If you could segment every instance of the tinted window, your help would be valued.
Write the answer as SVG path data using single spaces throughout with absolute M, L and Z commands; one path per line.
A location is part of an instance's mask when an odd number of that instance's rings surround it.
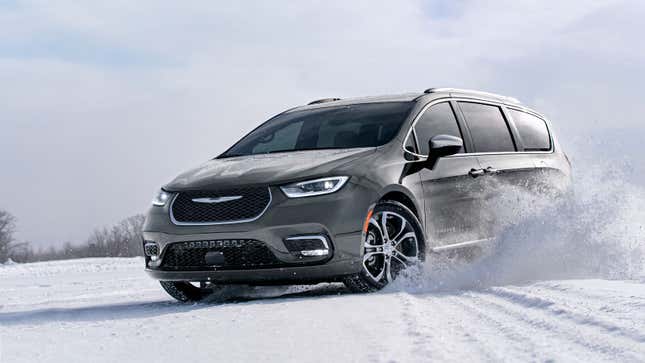
M 469 128 L 474 146 L 476 152 L 500 152 L 515 151 L 514 144 L 507 124 L 500 108 L 495 106 L 466 102 L 459 103 Z
M 509 109 L 512 118 L 521 138 L 525 151 L 547 151 L 551 149 L 551 144 L 549 132 L 546 123 L 540 118 L 524 112 L 511 109 Z
M 275 150 L 293 149 L 297 143 L 298 137 L 302 128 L 302 122 L 296 122 L 286 126 L 286 127 L 279 129 L 274 133 L 269 134 L 265 139 L 261 139 L 253 146 L 252 151 L 253 154 L 264 153 Z
M 373 138 L 378 138 L 378 135 L 372 134 L 368 131 L 379 132 L 379 127 L 366 127 L 362 130 L 363 125 L 358 122 L 351 122 L 340 124 L 333 122 L 326 121 L 321 123 L 319 130 L 317 131 L 317 135 L 308 136 L 307 138 L 317 137 L 318 139 L 316 145 L 325 148 L 334 147 L 336 144 L 338 135 L 359 135 L 363 130 L 366 141 L 372 141 Z M 311 128 L 310 131 L 314 131 Z
M 247 135 L 220 157 L 226 157 L 255 154 L 303 150 L 372 147 L 383 145 L 393 139 L 413 106 L 413 102 L 385 102 L 383 103 L 369 103 L 340 106 L 316 108 L 307 110 L 289 112 L 278 115 Z
M 462 138 L 453 109 L 449 103 L 445 102 L 432 106 L 427 110 L 424 113 L 415 125 L 416 136 L 419 144 L 420 154 L 425 155 L 429 155 L 429 142 L 431 138 L 437 135 L 450 135 Z M 464 151 L 463 146 L 460 152 Z

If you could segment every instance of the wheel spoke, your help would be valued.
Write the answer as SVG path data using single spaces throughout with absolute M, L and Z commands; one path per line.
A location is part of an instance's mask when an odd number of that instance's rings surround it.
M 368 242 L 364 242 L 364 248 L 383 248 L 384 246 L 384 244 L 380 244 L 376 245 L 371 244 Z
M 374 251 L 376 252 L 371 252 L 365 253 L 364 257 L 363 258 L 363 263 L 364 263 L 370 258 L 376 255 L 381 255 L 385 253 L 381 251 Z
M 414 238 L 415 240 L 415 245 L 416 243 L 416 236 L 414 232 L 408 232 L 399 238 L 394 240 L 395 242 L 395 248 L 399 246 L 403 241 L 409 238 Z
M 382 269 L 381 267 L 379 274 L 375 276 L 371 271 L 365 264 L 368 259 L 373 256 L 379 254 L 384 254 L 381 252 L 377 252 L 373 253 L 370 253 L 366 254 L 363 260 L 363 264 L 365 268 L 365 270 L 375 282 L 379 282 L 382 279 L 385 272 L 385 267 L 384 265 Z M 385 266 L 385 261 L 384 264 Z
M 401 253 L 397 253 L 396 255 L 393 255 L 393 259 L 394 258 L 404 265 L 408 266 L 417 262 L 418 262 L 418 257 L 414 256 L 407 256 Z
M 388 259 L 386 259 L 385 264 L 386 278 L 388 282 L 389 283 L 393 281 L 393 277 L 391 271 L 391 261 Z
M 371 277 L 372 277 L 375 282 L 379 282 L 382 279 L 385 272 L 385 271 L 384 267 L 377 276 L 374 276 L 368 269 L 367 271 L 370 276 Z
M 399 238 L 404 232 L 407 226 L 407 221 L 402 217 L 397 215 L 401 220 L 401 227 L 399 231 L 396 235 L 392 240 L 396 242 Z
M 409 265 L 403 260 L 401 259 L 396 255 L 391 256 L 400 263 L 405 266 Z
M 389 232 L 387 226 L 387 217 L 388 213 L 383 211 L 381 219 L 382 232 L 382 236 L 383 236 L 385 241 L 389 240 Z

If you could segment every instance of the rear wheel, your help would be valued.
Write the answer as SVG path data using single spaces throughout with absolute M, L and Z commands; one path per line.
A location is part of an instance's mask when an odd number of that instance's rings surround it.
M 183 302 L 197 302 L 206 299 L 220 289 L 220 287 L 212 284 L 200 283 L 194 283 L 186 281 L 159 281 L 164 290 L 171 296 L 177 300 Z
M 377 204 L 369 221 L 367 231 L 362 242 L 363 253 L 361 273 L 345 278 L 344 283 L 349 289 L 355 292 L 367 292 L 379 290 L 396 279 L 402 271 L 423 261 L 425 256 L 423 235 L 421 226 L 414 213 L 402 204 L 394 201 L 385 201 Z

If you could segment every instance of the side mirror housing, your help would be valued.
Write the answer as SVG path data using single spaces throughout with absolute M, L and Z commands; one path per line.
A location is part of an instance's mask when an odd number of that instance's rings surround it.
M 456 154 L 462 149 L 463 145 L 463 141 L 461 138 L 449 135 L 442 135 L 435 135 L 429 142 L 429 158 L 437 159 L 437 158 Z
M 439 158 L 456 154 L 460 151 L 463 145 L 463 141 L 461 138 L 449 135 L 440 134 L 433 137 L 429 142 L 429 153 L 428 158 L 425 163 L 425 167 L 429 169 L 433 169 Z

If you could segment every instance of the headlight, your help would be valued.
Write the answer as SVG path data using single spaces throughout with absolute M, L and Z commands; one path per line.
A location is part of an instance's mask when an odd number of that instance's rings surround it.
M 313 196 L 333 193 L 342 188 L 349 178 L 345 176 L 340 176 L 336 177 L 330 177 L 295 183 L 283 186 L 280 187 L 287 197 L 292 198 L 296 198 Z
M 153 206 L 164 206 L 170 198 L 172 194 L 162 190 L 159 190 L 155 196 L 152 201 Z

